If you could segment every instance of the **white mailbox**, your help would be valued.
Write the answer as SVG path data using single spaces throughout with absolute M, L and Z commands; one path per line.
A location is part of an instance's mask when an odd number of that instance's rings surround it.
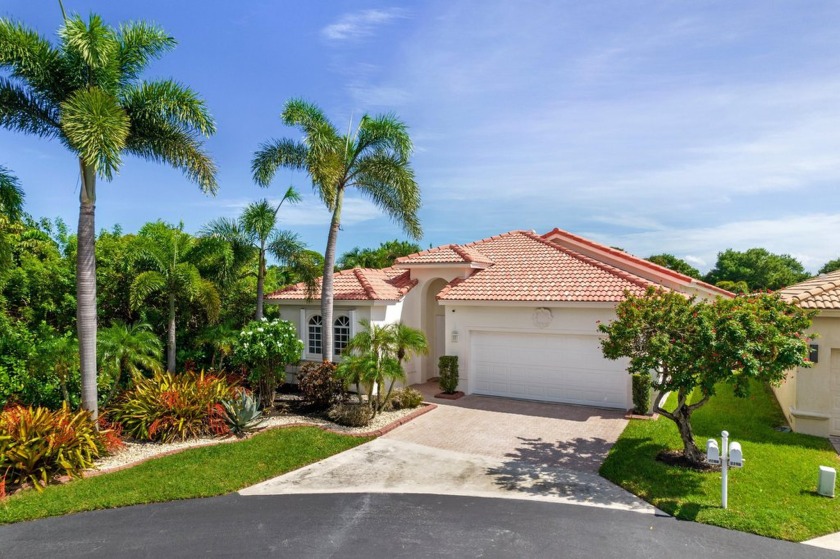
M 743 455 L 740 443 L 736 442 L 732 442 L 730 446 L 729 453 L 729 466 L 736 468 L 740 468 L 743 467 Z
M 710 464 L 719 465 L 721 464 L 720 453 L 719 449 L 718 444 L 715 439 L 708 439 L 706 447 L 706 461 Z

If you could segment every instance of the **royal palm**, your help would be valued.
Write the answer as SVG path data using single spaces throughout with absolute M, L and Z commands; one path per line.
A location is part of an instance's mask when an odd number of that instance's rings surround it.
M 79 337 L 83 406 L 97 415 L 96 363 L 96 319 L 95 234 L 94 214 L 97 178 L 109 180 L 120 170 L 123 153 L 133 154 L 147 160 L 166 163 L 181 170 L 207 193 L 216 191 L 215 166 L 203 149 L 201 138 L 214 132 L 214 124 L 202 100 L 190 89 L 172 80 L 144 81 L 139 77 L 150 62 L 175 46 L 175 41 L 160 28 L 143 22 L 125 24 L 116 29 L 105 24 L 99 16 L 91 15 L 87 21 L 78 16 L 67 18 L 59 31 L 59 42 L 55 45 L 24 25 L 0 18 L 0 69 L 7 71 L 9 77 L 0 79 L 0 125 L 8 129 L 58 140 L 77 157 L 80 171 L 80 206 L 77 259 L 77 324 Z
M 331 327 L 333 312 L 333 276 L 336 257 L 336 245 L 345 193 L 349 189 L 353 188 L 384 211 L 412 237 L 420 239 L 422 232 L 417 213 L 420 207 L 420 192 L 409 160 L 413 147 L 405 124 L 391 114 L 362 117 L 355 131 L 351 130 L 345 135 L 340 133 L 317 106 L 296 98 L 286 103 L 281 119 L 286 125 L 298 128 L 304 134 L 301 141 L 288 139 L 272 140 L 262 145 L 253 157 L 252 168 L 254 180 L 263 187 L 268 185 L 280 167 L 305 170 L 311 178 L 314 190 L 332 214 L 326 249 L 321 290 L 321 309 L 323 325 L 323 360 L 333 360 L 333 332 Z

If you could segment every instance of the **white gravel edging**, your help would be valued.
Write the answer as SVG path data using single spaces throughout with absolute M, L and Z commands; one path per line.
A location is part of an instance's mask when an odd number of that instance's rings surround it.
M 125 448 L 115 454 L 96 459 L 93 471 L 103 472 L 121 468 L 141 462 L 165 454 L 189 448 L 236 442 L 243 439 L 232 437 L 206 437 L 197 439 L 168 443 L 140 442 L 125 442 Z M 272 428 L 293 425 L 325 427 L 336 432 L 350 434 L 361 434 L 374 432 L 387 426 L 415 412 L 420 408 L 399 410 L 379 413 L 370 424 L 364 427 L 349 427 L 338 425 L 321 418 L 290 414 L 269 417 L 260 426 L 260 432 Z

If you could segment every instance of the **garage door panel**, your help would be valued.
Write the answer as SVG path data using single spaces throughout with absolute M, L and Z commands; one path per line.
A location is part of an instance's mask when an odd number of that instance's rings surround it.
M 482 394 L 622 408 L 626 408 L 627 394 L 627 374 L 623 363 L 604 360 L 597 336 L 532 334 L 491 332 L 473 332 L 472 337 L 472 369 L 474 392 Z

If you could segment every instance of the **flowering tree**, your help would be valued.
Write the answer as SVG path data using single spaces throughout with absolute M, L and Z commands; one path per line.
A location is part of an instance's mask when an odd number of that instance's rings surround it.
M 298 363 L 303 349 L 303 342 L 298 338 L 294 325 L 287 321 L 276 319 L 270 321 L 264 319 L 250 322 L 240 333 L 234 345 L 234 358 L 249 369 L 249 380 L 258 387 L 261 405 L 265 408 L 273 405 L 275 392 L 278 381 L 278 374 L 284 374 L 286 365 Z
M 683 454 L 688 462 L 698 464 L 703 461 L 703 455 L 695 443 L 690 422 L 691 414 L 706 403 L 715 393 L 717 386 L 724 383 L 732 386 L 737 397 L 748 397 L 751 380 L 776 384 L 781 382 L 791 368 L 810 365 L 808 339 L 802 334 L 810 325 L 813 314 L 784 302 L 776 295 L 762 294 L 710 301 L 698 301 L 675 292 L 649 288 L 644 296 L 629 295 L 616 308 L 617 320 L 598 326 L 607 337 L 601 341 L 604 356 L 610 359 L 630 358 L 629 373 L 652 373 L 652 387 L 660 393 L 653 410 L 676 423 L 684 445 Z M 677 404 L 674 410 L 662 409 L 662 396 L 669 391 L 677 395 Z M 699 400 L 691 402 L 692 395 L 696 390 Z

